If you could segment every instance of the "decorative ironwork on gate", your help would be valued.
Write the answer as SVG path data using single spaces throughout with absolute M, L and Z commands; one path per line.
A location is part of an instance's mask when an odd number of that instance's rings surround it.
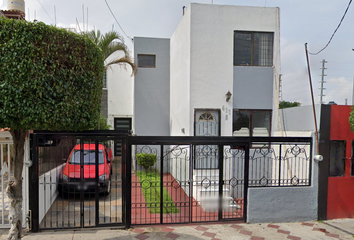
M 130 136 L 126 133 L 114 131 L 88 132 L 78 133 L 61 133 L 37 132 L 33 133 L 32 157 L 34 165 L 31 169 L 31 207 L 33 219 L 33 230 L 46 229 L 106 226 L 114 225 L 128 228 L 132 225 L 147 224 L 184 223 L 235 220 L 245 221 L 247 217 L 247 188 L 252 187 L 302 187 L 311 185 L 311 156 L 312 138 L 240 137 L 146 137 Z M 122 157 L 112 159 L 112 172 L 102 174 L 99 161 L 101 155 L 108 159 L 115 154 L 110 152 L 117 141 L 121 141 Z M 65 170 L 75 149 L 80 157 L 76 173 L 70 175 L 70 170 Z M 85 158 L 90 155 L 88 167 L 85 164 Z M 64 181 L 66 190 L 70 188 L 73 192 L 63 191 Z M 92 151 L 86 157 L 85 150 Z M 90 172 L 89 176 L 83 173 Z M 44 204 L 39 204 L 39 199 Z

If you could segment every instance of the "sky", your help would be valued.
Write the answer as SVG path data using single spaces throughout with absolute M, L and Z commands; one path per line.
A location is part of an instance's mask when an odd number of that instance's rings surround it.
M 35 16 L 38 21 L 62 27 L 74 28 L 78 31 L 97 29 L 104 33 L 113 29 L 119 32 L 125 39 L 125 42 L 131 50 L 132 44 L 125 34 L 131 38 L 136 36 L 145 37 L 170 38 L 181 19 L 183 6 L 188 7 L 191 2 L 210 4 L 271 7 L 280 7 L 280 29 L 282 89 L 282 99 L 286 101 L 296 101 L 304 105 L 311 105 L 311 98 L 304 43 L 308 43 L 309 52 L 316 53 L 326 45 L 340 21 L 350 0 L 236 0 L 197 0 L 193 1 L 183 0 L 106 0 L 123 31 L 119 27 L 107 6 L 105 0 L 25 0 L 26 20 L 33 21 Z M 338 104 L 345 104 L 346 98 L 348 105 L 352 105 L 354 64 L 354 4 L 351 4 L 346 16 L 337 32 L 328 47 L 318 55 L 309 55 L 315 102 L 319 103 L 321 73 L 322 59 L 326 60 L 325 78 L 323 103 L 334 101 Z M 6 0 L 0 0 L 0 9 L 6 10 Z

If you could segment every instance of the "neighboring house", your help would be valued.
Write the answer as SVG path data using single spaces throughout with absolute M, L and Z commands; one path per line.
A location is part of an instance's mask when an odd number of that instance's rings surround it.
M 260 136 L 270 136 L 274 125 L 272 120 L 278 120 L 276 108 L 277 89 L 280 67 L 280 45 L 279 8 L 231 6 L 192 3 L 187 10 L 177 28 L 170 39 L 134 37 L 133 55 L 139 71 L 131 78 L 128 70 L 107 70 L 108 108 L 108 124 L 115 125 L 115 120 L 125 120 L 129 122 L 134 134 L 149 136 L 201 136 L 205 135 L 226 136 L 243 136 L 247 135 Z
M 323 155 L 323 160 L 319 166 L 319 202 L 318 211 L 319 219 L 354 218 L 354 135 L 351 131 L 348 119 L 353 106 L 343 105 L 322 105 L 321 112 L 320 137 L 320 154 Z
M 12 1 L 7 1 L 7 9 L 9 10 L 0 10 L 0 19 L 4 17 L 5 18 L 23 20 L 25 20 L 25 4 L 24 0 L 16 0 Z
M 319 154 L 323 156 L 323 161 L 317 162 L 315 161 L 313 167 L 313 190 L 307 194 L 303 194 L 302 206 L 305 206 L 315 201 L 314 197 L 318 198 L 317 206 L 318 210 L 318 219 L 323 220 L 327 219 L 350 218 L 354 217 L 354 157 L 354 135 L 351 131 L 348 119 L 353 106 L 330 104 L 316 105 L 316 110 L 317 126 L 319 130 Z M 282 124 L 282 128 L 287 130 L 287 136 L 295 136 L 300 134 L 304 134 L 308 131 L 314 135 L 315 130 L 312 106 L 303 106 L 290 108 L 280 110 L 280 117 Z M 313 149 L 313 154 L 316 154 L 317 149 Z M 317 196 L 313 195 L 317 192 Z

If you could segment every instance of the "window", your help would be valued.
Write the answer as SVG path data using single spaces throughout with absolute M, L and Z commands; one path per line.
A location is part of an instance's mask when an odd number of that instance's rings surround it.
M 82 162 L 82 164 L 87 165 L 95 165 L 95 150 L 84 150 L 83 152 L 84 158 Z M 81 155 L 80 150 L 74 150 L 74 151 L 71 156 L 69 162 L 70 164 L 74 164 L 78 165 L 81 164 L 80 153 Z M 98 163 L 100 164 L 104 164 L 104 155 L 102 150 L 99 150 L 99 158 Z
M 213 115 L 209 112 L 205 112 L 201 114 L 198 119 L 200 121 L 214 121 L 214 119 Z
M 150 55 L 142 54 L 138 54 L 138 67 L 142 67 L 155 68 L 156 66 L 156 55 Z
M 271 128 L 271 110 L 234 110 L 233 115 L 233 136 L 260 136 L 269 137 Z
M 346 141 L 341 141 L 334 140 L 330 141 L 330 159 L 329 176 L 344 176 L 345 172 L 345 159 L 346 145 Z
M 273 33 L 265 32 L 246 32 L 234 31 L 234 65 L 236 66 L 240 65 L 247 66 L 273 66 Z
M 106 89 L 107 87 L 107 76 L 106 71 L 104 71 L 103 80 L 103 89 Z

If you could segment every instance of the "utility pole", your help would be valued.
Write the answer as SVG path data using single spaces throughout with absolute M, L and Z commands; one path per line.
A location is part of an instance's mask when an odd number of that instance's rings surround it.
M 323 104 L 323 96 L 325 96 L 324 93 L 325 88 L 323 87 L 324 83 L 327 83 L 324 81 L 324 77 L 327 75 L 324 74 L 324 70 L 328 68 L 325 68 L 325 63 L 327 63 L 327 60 L 326 62 L 324 58 L 321 63 L 322 63 L 322 68 L 320 68 L 322 71 L 321 76 L 320 74 L 321 78 L 320 85 L 321 83 L 321 85 L 319 89 L 320 89 L 320 99 L 319 103 L 322 104 Z
M 282 77 L 281 79 L 282 75 L 283 74 L 279 74 L 279 88 L 278 92 L 279 102 L 283 101 L 282 100 Z

